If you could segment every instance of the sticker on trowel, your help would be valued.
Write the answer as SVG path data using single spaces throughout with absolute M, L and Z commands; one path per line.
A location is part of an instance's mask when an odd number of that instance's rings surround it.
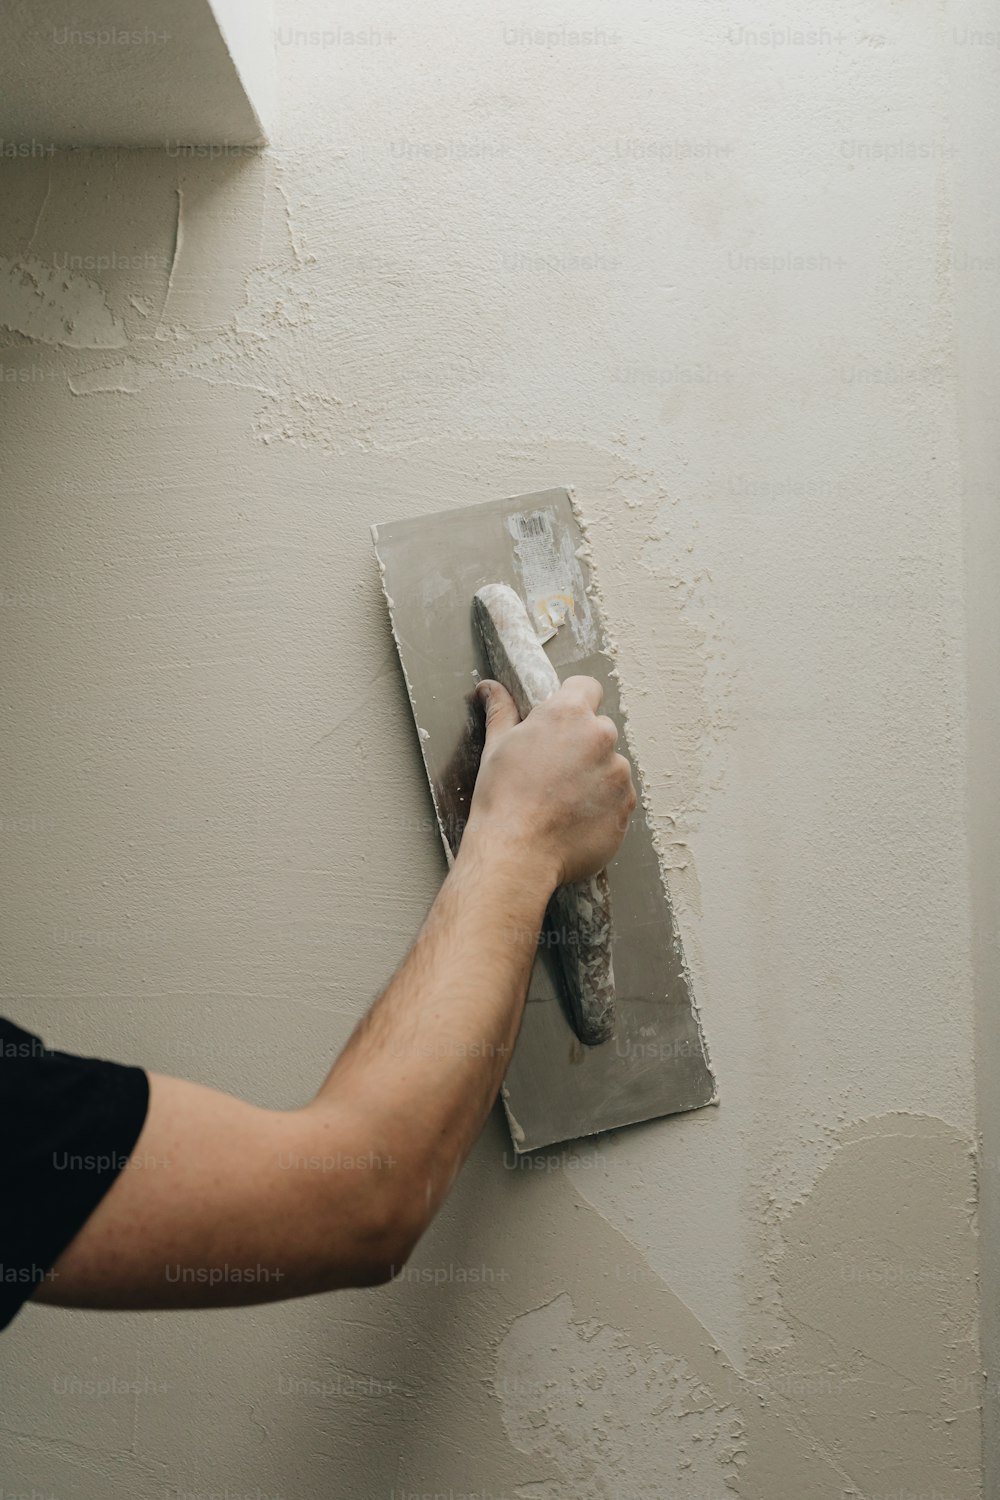
M 521 592 L 541 640 L 548 641 L 564 623 L 573 636 L 580 657 L 590 655 L 597 647 L 597 637 L 580 563 L 575 551 L 573 537 L 567 532 L 558 533 L 551 512 L 538 509 L 510 514 L 506 523 L 514 542 L 514 552 L 521 585 Z

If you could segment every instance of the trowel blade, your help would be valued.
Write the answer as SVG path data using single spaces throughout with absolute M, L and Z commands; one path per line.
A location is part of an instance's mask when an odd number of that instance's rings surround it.
M 522 596 L 540 632 L 563 620 L 546 650 L 561 679 L 576 674 L 594 675 L 604 687 L 603 710 L 620 726 L 623 754 L 630 752 L 597 601 L 592 596 L 583 536 L 567 490 L 557 489 L 379 524 L 372 529 L 393 628 L 442 835 L 451 856 L 457 850 L 469 806 L 482 742 L 481 718 L 471 699 L 477 679 L 489 675 L 473 614 L 473 596 L 486 582 L 505 581 Z M 565 1010 L 554 955 L 542 942 L 534 968 L 520 1034 L 504 1085 L 503 1100 L 516 1152 L 521 1153 L 716 1102 L 717 1095 L 675 921 L 651 830 L 640 805 L 620 850 L 608 868 L 615 927 L 613 961 L 617 984 L 618 1026 L 612 1041 L 588 1048 L 578 1041 Z

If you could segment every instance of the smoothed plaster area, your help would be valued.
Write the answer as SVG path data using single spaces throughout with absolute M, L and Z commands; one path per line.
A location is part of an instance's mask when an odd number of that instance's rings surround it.
M 1 1008 L 57 1045 L 141 1062 L 284 1108 L 302 1102 L 403 954 L 443 874 L 443 860 L 369 540 L 370 522 L 563 483 L 574 487 L 615 647 L 632 737 L 719 1083 L 720 1107 L 517 1162 L 497 1117 L 403 1277 L 386 1289 L 252 1311 L 105 1318 L 30 1308 L 0 1342 L 5 1487 L 89 1500 L 156 1494 L 334 1495 L 707 1500 L 975 1500 L 980 1491 L 975 1127 L 965 793 L 964 611 L 947 155 L 845 155 L 841 140 L 911 139 L 938 139 L 944 102 L 936 62 L 952 17 L 881 4 L 827 43 L 766 50 L 740 7 L 622 5 L 592 21 L 605 40 L 569 41 L 579 16 L 476 15 L 446 0 L 419 17 L 387 0 L 342 22 L 368 42 L 281 43 L 283 142 L 266 156 L 101 152 L 1 161 L 0 390 L 6 429 L 0 509 Z M 278 24 L 329 32 L 324 6 L 282 6 Z

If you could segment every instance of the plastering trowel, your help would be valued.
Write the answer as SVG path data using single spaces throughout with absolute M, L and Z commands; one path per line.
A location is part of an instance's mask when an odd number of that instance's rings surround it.
M 552 490 L 372 527 L 386 598 L 447 856 L 454 858 L 464 829 L 483 741 L 483 716 L 473 697 L 481 676 L 492 676 L 509 688 L 523 718 L 569 675 L 595 676 L 605 689 L 602 710 L 624 730 L 613 666 L 606 650 L 598 606 L 590 591 L 584 539 L 567 490 Z M 522 1152 L 715 1102 L 716 1091 L 653 836 L 640 810 L 608 870 L 587 882 L 560 888 L 549 906 L 519 1038 L 505 1081 L 502 1096 L 516 1151 Z

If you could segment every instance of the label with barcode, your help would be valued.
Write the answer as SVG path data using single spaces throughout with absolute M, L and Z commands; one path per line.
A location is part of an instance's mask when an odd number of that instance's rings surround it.
M 565 624 L 567 638 L 557 645 L 554 660 L 561 665 L 589 654 L 597 647 L 596 630 L 577 551 L 580 540 L 579 531 L 571 515 L 565 519 L 555 510 L 516 511 L 508 515 L 506 525 L 513 540 L 514 561 L 521 595 L 540 639 L 548 642 Z
M 546 516 L 540 512 L 520 513 L 513 517 L 518 535 L 525 538 L 540 537 L 546 534 L 548 530 L 548 524 Z

